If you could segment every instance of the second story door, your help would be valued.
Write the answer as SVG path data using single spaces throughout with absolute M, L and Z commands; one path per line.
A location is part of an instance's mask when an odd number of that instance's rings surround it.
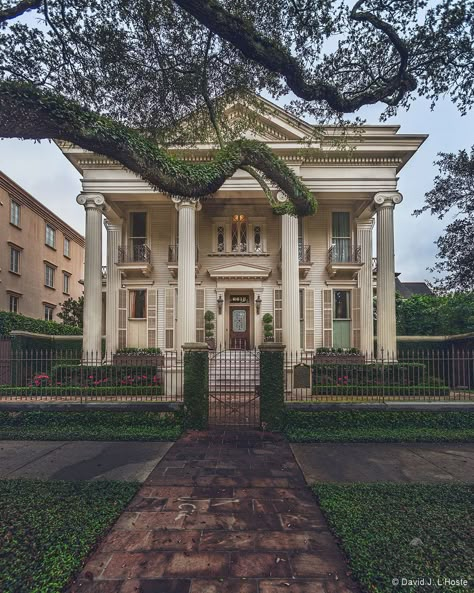
M 129 248 L 131 253 L 132 261 L 142 261 L 144 249 L 147 243 L 147 216 L 146 212 L 131 212 L 130 217 Z

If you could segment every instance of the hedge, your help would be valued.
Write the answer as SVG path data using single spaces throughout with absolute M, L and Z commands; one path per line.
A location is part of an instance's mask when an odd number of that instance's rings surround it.
M 136 396 L 155 396 L 162 395 L 163 391 L 161 385 L 155 386 L 112 386 L 104 387 L 92 386 L 88 387 L 72 386 L 42 386 L 16 387 L 4 386 L 0 387 L 0 396 L 20 397 L 29 396 L 43 397 L 74 396 L 104 396 L 108 395 L 119 396 L 135 395 Z
M 51 371 L 51 385 L 55 386 L 57 384 L 72 386 L 88 386 L 92 387 L 101 386 L 106 382 L 108 386 L 141 385 L 159 385 L 161 382 L 161 370 L 154 365 L 105 365 L 95 366 L 81 365 L 61 364 L 53 367 Z
M 74 326 L 67 325 L 52 321 L 47 321 L 40 319 L 31 318 L 18 313 L 0 311 L 0 335 L 4 336 L 9 335 L 11 331 L 15 330 L 28 331 L 34 333 L 53 335 L 82 335 L 82 329 Z
M 355 386 L 333 385 L 313 385 L 312 395 L 361 396 L 375 396 L 379 395 L 390 396 L 441 396 L 445 397 L 449 396 L 450 391 L 448 387 L 429 384 L 427 385 L 411 385 L 407 386 L 403 385 L 397 386 L 368 385 L 364 386 L 357 385 Z
M 385 365 L 379 364 L 313 364 L 313 384 L 322 385 L 413 385 L 426 384 L 427 375 L 426 365 L 419 363 L 389 364 Z

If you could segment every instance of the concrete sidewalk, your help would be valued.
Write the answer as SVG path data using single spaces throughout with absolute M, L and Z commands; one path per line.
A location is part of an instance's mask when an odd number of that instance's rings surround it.
M 148 476 L 173 444 L 162 442 L 119 442 L 97 441 L 0 441 L 0 479 L 26 478 L 31 479 L 70 480 L 93 480 L 102 479 L 144 482 Z
M 449 443 L 443 444 L 427 443 L 394 444 L 378 443 L 316 443 L 312 444 L 293 444 L 292 449 L 308 483 L 319 482 L 374 482 L 378 481 L 399 482 L 426 482 L 430 483 L 447 482 L 474 482 L 474 443 Z

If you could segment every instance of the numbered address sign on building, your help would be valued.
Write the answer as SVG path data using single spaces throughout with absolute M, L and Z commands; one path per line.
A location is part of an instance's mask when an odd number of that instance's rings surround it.
M 230 302 L 233 303 L 243 304 L 247 304 L 251 301 L 248 295 L 231 295 L 230 298 Z

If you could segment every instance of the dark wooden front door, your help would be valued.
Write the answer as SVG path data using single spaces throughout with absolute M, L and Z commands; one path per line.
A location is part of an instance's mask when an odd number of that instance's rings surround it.
M 230 317 L 229 319 L 230 349 L 245 350 L 250 349 L 250 323 L 249 308 L 240 306 L 229 306 L 229 313 Z

